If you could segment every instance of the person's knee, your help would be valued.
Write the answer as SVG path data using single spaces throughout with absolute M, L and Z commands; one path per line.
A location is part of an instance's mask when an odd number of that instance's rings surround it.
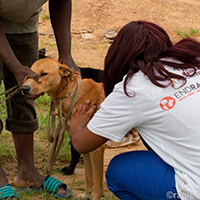
M 125 158 L 126 156 L 125 154 L 121 154 L 114 157 L 109 164 L 108 168 L 105 175 L 108 189 L 116 196 L 120 199 L 137 199 L 139 198 L 135 198 L 131 193 L 129 193 L 124 184 L 124 180 L 126 183 L 126 176 L 122 175 L 124 174 L 123 171 L 127 169 L 124 169 L 124 156 Z M 128 164 L 126 163 L 125 163 L 126 166 Z
M 113 158 L 112 159 L 109 164 L 106 172 L 106 177 L 108 177 L 108 179 L 111 175 L 112 173 L 113 175 L 113 170 L 116 170 L 117 166 L 118 168 L 118 164 L 117 164 L 119 159 L 119 155 L 118 155 Z
M 113 158 L 110 162 L 107 170 L 105 175 L 108 187 L 112 192 L 115 190 L 121 190 L 121 188 L 123 185 L 127 185 L 127 181 L 129 181 L 131 183 L 133 181 L 133 177 L 137 177 L 137 171 L 141 166 L 141 160 L 145 155 L 147 151 L 132 151 L 130 152 L 126 152 L 118 155 Z M 148 155 L 151 154 L 150 150 L 149 152 L 148 150 Z
M 116 190 L 118 180 L 117 182 L 117 178 L 121 170 L 119 168 L 119 162 L 120 156 L 118 155 L 114 157 L 110 162 L 105 175 L 108 188 L 109 188 L 113 193 L 115 189 Z

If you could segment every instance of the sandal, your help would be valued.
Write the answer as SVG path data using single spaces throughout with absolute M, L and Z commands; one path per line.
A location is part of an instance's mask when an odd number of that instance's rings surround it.
M 0 200 L 7 199 L 7 198 L 12 199 L 12 198 L 19 199 L 18 195 L 17 194 L 13 188 L 12 185 L 8 184 L 9 185 L 5 185 L 1 187 L 0 188 Z
M 53 196 L 63 198 L 69 198 L 73 197 L 73 192 L 71 190 L 67 189 L 67 185 L 56 179 L 50 176 L 47 176 L 41 185 L 41 188 L 49 193 L 53 193 Z M 58 190 L 61 189 L 62 189 L 66 191 L 66 194 L 59 193 Z
M 56 197 L 63 198 L 69 198 L 73 197 L 73 192 L 71 190 L 67 189 L 67 185 L 64 183 L 50 176 L 47 176 L 44 180 L 39 188 L 32 188 L 34 187 L 27 188 L 23 188 L 17 187 L 16 190 L 19 191 L 25 191 L 27 192 L 32 191 L 41 192 L 42 190 L 47 192 L 48 194 L 52 194 L 56 199 Z M 59 189 L 63 189 L 65 192 L 64 194 L 59 192 L 58 193 Z

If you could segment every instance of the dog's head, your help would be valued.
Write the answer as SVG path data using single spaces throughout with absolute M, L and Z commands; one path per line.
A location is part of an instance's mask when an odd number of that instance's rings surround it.
M 31 68 L 31 70 L 40 76 L 42 80 L 40 83 L 30 78 L 25 81 L 22 87 L 22 92 L 24 95 L 34 99 L 46 93 L 50 95 L 52 97 L 56 95 L 58 93 L 62 86 L 62 84 L 66 84 L 65 85 L 73 80 L 73 73 L 72 71 L 67 65 L 58 63 L 58 62 L 50 58 L 46 58 L 39 60 L 34 63 Z

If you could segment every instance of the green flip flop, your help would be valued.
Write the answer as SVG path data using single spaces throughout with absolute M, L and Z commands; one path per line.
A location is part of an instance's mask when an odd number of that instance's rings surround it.
M 41 188 L 49 193 L 53 193 L 54 198 L 55 197 L 64 198 L 69 198 L 73 197 L 73 192 L 71 190 L 67 189 L 67 185 L 60 181 L 50 176 L 47 176 L 41 185 Z M 63 194 L 58 192 L 59 189 L 62 189 L 67 193 Z
M 12 199 L 10 198 L 15 198 L 19 199 L 18 195 L 17 194 L 13 188 L 12 185 L 8 184 L 9 185 L 5 185 L 1 187 L 0 188 L 0 200 L 7 199 L 7 198 Z
M 52 194 L 55 198 L 57 197 L 61 198 L 65 198 L 65 199 L 73 197 L 73 192 L 71 190 L 67 189 L 67 185 L 64 183 L 50 176 L 47 176 L 44 180 L 39 188 L 30 187 L 26 188 L 24 188 L 16 187 L 16 191 L 24 191 L 29 192 L 34 191 L 38 192 L 45 191 L 49 194 Z M 57 192 L 60 190 L 58 189 L 63 189 L 65 192 L 65 194 Z

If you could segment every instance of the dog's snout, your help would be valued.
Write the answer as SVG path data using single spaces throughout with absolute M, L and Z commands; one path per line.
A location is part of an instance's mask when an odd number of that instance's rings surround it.
M 21 89 L 24 94 L 28 94 L 30 92 L 31 88 L 30 86 L 26 85 L 25 85 L 21 87 Z

